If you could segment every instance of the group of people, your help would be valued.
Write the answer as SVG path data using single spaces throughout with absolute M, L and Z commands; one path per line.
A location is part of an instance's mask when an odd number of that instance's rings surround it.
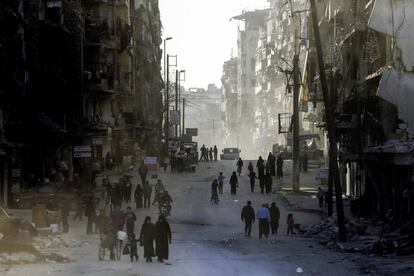
M 217 161 L 218 155 L 218 150 L 216 145 L 213 147 L 208 148 L 203 144 L 200 150 L 201 153 L 199 161 L 206 161 L 204 162 L 211 161 Z
M 113 239 L 118 239 L 117 234 L 121 231 L 125 231 L 127 235 L 127 244 L 120 243 L 124 247 L 123 254 L 129 254 L 131 262 L 138 261 L 138 243 L 144 248 L 144 257 L 147 262 L 152 262 L 152 258 L 156 256 L 160 263 L 169 258 L 169 245 L 171 242 L 171 230 L 169 224 L 164 216 L 160 215 L 155 225 L 151 222 L 151 218 L 147 216 L 142 224 L 139 239 L 137 239 L 135 234 L 136 230 L 135 224 L 138 218 L 128 205 L 125 212 L 118 207 L 110 213 L 112 214 L 108 218 L 102 209 L 98 218 L 100 223 L 99 228 L 99 233 L 103 235 L 109 235 L 113 236 Z M 114 259 L 114 250 L 115 242 L 109 249 L 110 251 L 111 259 Z M 155 243 L 155 251 L 154 248 L 154 241 Z
M 271 233 L 273 235 L 278 235 L 279 222 L 280 218 L 280 211 L 278 207 L 275 202 L 272 202 L 270 207 L 268 203 L 262 204 L 262 206 L 258 209 L 256 214 L 251 202 L 252 201 L 247 201 L 241 212 L 241 221 L 245 223 L 244 233 L 246 237 L 250 237 L 251 235 L 252 226 L 255 222 L 257 218 L 259 226 L 259 238 L 260 240 L 264 235 L 267 239 Z M 293 214 L 289 213 L 287 217 L 287 235 L 291 234 L 295 234 L 293 230 L 294 226 L 294 221 Z

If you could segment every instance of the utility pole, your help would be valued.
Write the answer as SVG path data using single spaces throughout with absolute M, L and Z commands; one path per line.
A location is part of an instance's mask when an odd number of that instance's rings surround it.
M 215 122 L 213 118 L 212 122 L 213 130 L 213 143 L 214 145 L 216 141 L 215 137 L 216 139 L 215 126 Z
M 168 147 L 169 141 L 169 98 L 169 56 L 167 53 L 166 66 L 166 88 L 165 107 L 166 113 L 165 132 L 165 136 L 166 156 L 168 156 L 169 150 L 168 152 L 169 145 Z
M 182 136 L 184 136 L 185 132 L 185 106 L 186 100 L 187 99 L 183 98 L 182 109 Z
M 180 71 L 176 70 L 176 74 L 175 89 L 175 110 L 178 114 L 179 110 L 178 109 L 179 105 L 178 90 L 179 84 L 178 86 L 179 78 L 179 72 Z M 178 138 L 178 125 L 176 121 L 175 128 L 175 137 Z
M 299 92 L 301 85 L 299 67 L 300 43 L 300 22 L 297 22 L 297 20 L 301 20 L 299 16 L 293 11 L 294 7 L 291 1 L 291 6 L 293 22 L 294 26 L 294 35 L 295 37 L 294 44 L 293 73 L 293 116 L 292 115 L 293 125 L 292 142 L 293 150 L 292 148 L 293 156 L 292 155 L 293 163 L 292 186 L 292 190 L 295 192 L 300 192 L 300 176 L 299 163 L 300 149 L 299 126 Z
M 315 0 L 310 0 L 312 17 L 313 28 L 317 53 L 320 76 L 320 80 L 323 94 L 327 124 L 329 143 L 329 178 L 332 178 L 335 185 L 336 205 L 338 228 L 338 232 L 340 241 L 346 241 L 345 222 L 342 195 L 342 190 L 340 181 L 337 157 L 338 154 L 337 149 L 336 128 L 334 115 L 334 111 L 332 107 L 326 79 L 325 66 L 324 67 L 322 47 L 319 29 Z

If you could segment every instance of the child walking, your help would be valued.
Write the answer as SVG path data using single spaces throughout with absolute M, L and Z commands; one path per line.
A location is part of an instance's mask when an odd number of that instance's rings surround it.
M 131 262 L 133 262 L 135 258 L 135 261 L 138 261 L 139 257 L 138 258 L 137 248 L 137 244 L 139 240 L 138 241 L 135 237 L 135 234 L 131 234 L 130 237 L 129 241 L 130 251 L 130 258 Z

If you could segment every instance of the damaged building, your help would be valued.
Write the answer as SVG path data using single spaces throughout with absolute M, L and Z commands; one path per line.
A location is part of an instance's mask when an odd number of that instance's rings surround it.
M 161 24 L 157 1 L 104 0 L 100 1 L 41 0 L 31 1 L 3 1 L 0 5 L 0 61 L 1 67 L 0 90 L 0 182 L 2 201 L 6 206 L 13 194 L 32 189 L 42 183 L 64 183 L 63 187 L 85 188 L 91 183 L 91 163 L 97 161 L 104 170 L 107 155 L 116 166 L 127 166 L 141 159 L 148 152 L 157 157 L 161 138 L 161 123 L 160 117 L 162 80 L 160 76 L 161 38 Z M 154 140 L 154 145 L 146 142 Z

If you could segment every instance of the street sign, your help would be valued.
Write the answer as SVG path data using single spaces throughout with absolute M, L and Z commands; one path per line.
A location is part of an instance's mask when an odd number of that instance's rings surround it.
M 145 157 L 144 160 L 144 164 L 146 164 L 148 168 L 148 171 L 151 172 L 157 172 L 157 166 L 158 162 L 157 161 L 157 157 Z
M 319 179 L 328 179 L 329 175 L 329 169 L 327 168 L 319 168 L 317 172 L 316 178 Z
M 186 135 L 191 136 L 198 136 L 198 128 L 186 128 Z
M 175 125 L 180 125 L 180 111 L 176 110 L 171 110 L 170 113 L 170 124 Z
M 92 156 L 92 150 L 91 146 L 75 146 L 73 150 L 73 156 L 76 158 L 91 158 Z

